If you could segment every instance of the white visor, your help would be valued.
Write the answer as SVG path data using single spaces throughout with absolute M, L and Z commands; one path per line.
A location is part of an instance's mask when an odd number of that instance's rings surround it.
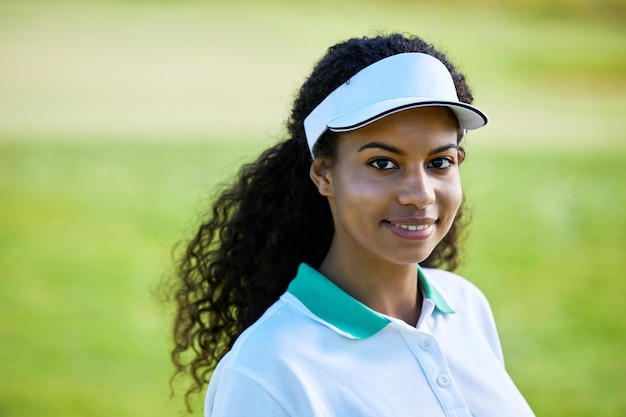
M 328 129 L 335 132 L 342 132 L 354 130 L 394 113 L 411 108 L 430 106 L 447 106 L 455 113 L 461 129 L 476 129 L 485 125 L 488 121 L 487 115 L 477 108 L 459 101 L 451 75 L 442 62 L 430 55 L 419 53 L 403 53 L 380 60 L 360 71 L 326 97 L 304 120 L 304 128 L 311 153 L 315 144 L 321 135 Z

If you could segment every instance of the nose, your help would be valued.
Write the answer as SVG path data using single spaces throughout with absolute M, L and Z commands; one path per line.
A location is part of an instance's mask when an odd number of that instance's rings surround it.
M 398 200 L 402 205 L 412 205 L 419 209 L 424 209 L 435 202 L 436 196 L 433 180 L 428 174 L 424 168 L 420 167 L 412 170 L 407 170 L 399 185 Z

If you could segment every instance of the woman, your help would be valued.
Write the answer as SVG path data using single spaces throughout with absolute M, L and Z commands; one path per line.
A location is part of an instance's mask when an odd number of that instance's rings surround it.
M 199 391 L 210 378 L 205 405 L 205 416 L 531 416 L 532 412 L 504 369 L 501 347 L 489 305 L 479 289 L 452 272 L 458 264 L 459 252 L 457 242 L 461 227 L 462 197 L 459 169 L 465 154 L 460 144 L 467 130 L 485 126 L 487 116 L 471 104 L 473 98 L 464 78 L 441 53 L 419 38 L 392 35 L 350 40 L 330 48 L 298 92 L 288 124 L 289 138 L 263 153 L 257 161 L 244 167 L 231 187 L 222 192 L 181 260 L 177 293 L 178 310 L 173 358 L 179 372 L 190 372 L 196 384 L 190 391 Z

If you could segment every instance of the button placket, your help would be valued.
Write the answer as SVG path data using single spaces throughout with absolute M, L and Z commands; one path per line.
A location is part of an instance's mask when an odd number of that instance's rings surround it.
M 453 381 L 447 361 L 437 341 L 432 335 L 416 329 L 406 333 L 402 333 L 414 356 L 421 366 L 425 376 L 430 381 L 433 391 L 435 391 L 443 409 L 448 410 L 456 410 L 457 413 L 463 410 L 469 413 L 465 399 Z

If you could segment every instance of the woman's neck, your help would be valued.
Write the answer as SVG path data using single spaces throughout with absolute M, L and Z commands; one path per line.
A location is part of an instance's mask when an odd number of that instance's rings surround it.
M 320 272 L 353 297 L 374 310 L 386 315 L 400 319 L 412 325 L 416 325 L 421 311 L 422 299 L 421 292 L 418 288 L 418 281 L 417 264 L 399 265 L 375 258 L 351 260 L 349 257 L 336 252 L 332 248 L 319 268 Z

